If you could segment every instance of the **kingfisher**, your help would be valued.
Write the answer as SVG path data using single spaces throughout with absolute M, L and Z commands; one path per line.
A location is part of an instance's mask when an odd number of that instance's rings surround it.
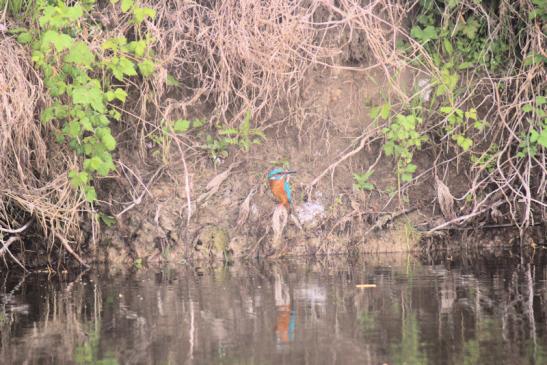
M 291 171 L 285 170 L 281 168 L 273 168 L 268 174 L 268 179 L 270 188 L 273 194 L 282 205 L 290 212 L 292 202 L 291 195 L 291 187 L 289 181 L 290 175 L 296 173 L 296 171 Z

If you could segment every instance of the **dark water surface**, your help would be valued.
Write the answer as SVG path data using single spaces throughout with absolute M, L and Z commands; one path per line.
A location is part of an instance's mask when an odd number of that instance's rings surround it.
M 1 275 L 0 316 L 0 363 L 5 364 L 413 364 L 547 364 L 547 285 L 546 256 L 540 251 L 524 258 L 507 252 L 499 252 L 497 256 L 479 255 L 472 259 L 420 260 L 408 255 L 379 255 L 356 258 L 341 257 L 318 260 L 292 260 L 277 262 L 257 262 L 227 266 L 197 268 L 183 265 L 161 269 L 144 269 L 122 274 L 87 272 L 78 277 L 52 277 L 33 275 L 23 278 L 5 274 Z M 363 289 L 360 284 L 376 284 Z

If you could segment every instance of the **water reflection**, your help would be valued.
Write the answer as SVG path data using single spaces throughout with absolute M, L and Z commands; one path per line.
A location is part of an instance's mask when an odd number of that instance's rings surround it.
M 7 275 L 0 277 L 0 356 L 2 363 L 29 364 L 343 364 L 547 364 L 547 276 L 545 255 L 540 251 L 526 258 L 506 252 L 463 259 L 418 260 L 408 255 L 388 255 L 306 261 L 258 262 L 221 267 L 178 267 L 119 274 L 89 272 L 75 278 L 32 276 L 24 278 Z M 377 287 L 361 289 L 355 285 L 373 283 Z

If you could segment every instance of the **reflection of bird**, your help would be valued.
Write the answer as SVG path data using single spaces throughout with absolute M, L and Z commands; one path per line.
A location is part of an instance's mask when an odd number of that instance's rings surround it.
M 289 211 L 290 211 L 292 201 L 291 198 L 291 187 L 289 183 L 290 174 L 296 173 L 296 171 L 287 171 L 281 168 L 275 168 L 269 172 L 268 177 L 270 187 L 273 194 L 282 205 Z

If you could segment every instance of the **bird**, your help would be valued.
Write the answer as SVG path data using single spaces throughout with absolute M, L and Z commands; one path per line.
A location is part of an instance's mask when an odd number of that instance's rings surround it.
M 292 201 L 291 193 L 292 193 L 291 187 L 289 181 L 290 175 L 297 172 L 293 170 L 285 170 L 281 168 L 273 168 L 268 174 L 268 179 L 270 188 L 273 194 L 277 199 L 281 205 L 282 205 L 290 212 Z

